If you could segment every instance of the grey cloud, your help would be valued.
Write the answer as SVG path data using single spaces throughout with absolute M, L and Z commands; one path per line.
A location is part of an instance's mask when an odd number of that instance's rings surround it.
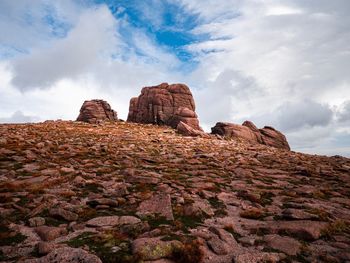
M 35 122 L 39 121 L 39 118 L 36 116 L 32 116 L 26 115 L 21 111 L 15 111 L 10 117 L 6 117 L 0 118 L 0 123 L 28 123 Z
M 338 119 L 340 123 L 350 122 L 350 100 L 343 103 L 342 107 L 337 114 Z
M 286 131 L 290 131 L 299 129 L 306 126 L 312 127 L 319 126 L 327 126 L 331 121 L 333 117 L 333 112 L 327 104 L 321 104 L 311 100 L 306 99 L 295 103 L 286 103 L 277 109 L 277 119 L 278 125 L 282 130 Z

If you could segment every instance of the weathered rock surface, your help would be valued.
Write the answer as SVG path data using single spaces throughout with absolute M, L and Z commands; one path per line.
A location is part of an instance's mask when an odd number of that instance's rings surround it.
M 253 143 L 263 144 L 269 146 L 282 149 L 291 150 L 285 136 L 280 132 L 276 130 L 272 127 L 266 126 L 262 129 L 258 129 L 251 121 L 246 121 L 241 125 L 230 123 L 218 122 L 212 129 L 212 134 L 216 134 L 230 138 L 242 139 L 248 142 Z
M 194 129 L 201 131 L 195 110 L 195 103 L 190 89 L 185 84 L 174 84 L 170 85 L 166 83 L 163 83 L 157 86 L 145 87 L 143 88 L 139 97 L 131 99 L 130 103 L 128 119 L 126 119 L 130 122 L 142 123 L 161 124 L 170 126 L 173 128 L 177 128 L 178 124 L 182 122 Z
M 49 121 L 37 124 L 0 125 L 0 138 L 5 138 L 0 148 L 0 262 L 56 262 L 79 262 L 123 262 L 174 263 L 290 262 L 350 262 L 350 159 L 339 156 L 329 157 L 298 153 L 243 140 L 222 140 L 221 136 L 215 136 L 190 138 L 180 135 L 170 127 L 121 122 L 92 125 L 81 122 Z M 259 129 L 248 123 L 244 126 L 254 132 Z
M 91 123 L 97 123 L 101 121 L 118 121 L 117 112 L 113 110 L 109 104 L 106 101 L 102 100 L 95 100 L 97 99 L 93 100 L 85 101 L 82 106 L 80 110 L 80 113 L 77 119 L 77 121 L 81 121 Z

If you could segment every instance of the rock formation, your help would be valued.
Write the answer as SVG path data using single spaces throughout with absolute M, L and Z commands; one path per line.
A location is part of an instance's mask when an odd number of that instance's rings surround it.
M 276 130 L 272 127 L 266 126 L 262 129 L 258 129 L 251 121 L 246 121 L 241 125 L 230 123 L 218 122 L 212 129 L 212 133 L 220 135 L 231 138 L 240 138 L 247 141 L 251 143 L 257 143 L 278 148 L 290 150 L 290 148 L 285 136 L 280 132 Z
M 118 121 L 117 112 L 113 110 L 112 110 L 111 106 L 106 102 L 107 101 L 94 99 L 95 100 L 88 100 L 84 102 L 80 110 L 80 113 L 77 119 L 77 121 L 81 121 L 91 123 L 97 123 L 101 121 Z
M 167 125 L 176 128 L 179 123 L 182 122 L 188 125 L 194 129 L 202 131 L 199 125 L 199 121 L 195 112 L 195 103 L 190 89 L 185 84 L 174 84 L 170 85 L 166 83 L 163 83 L 157 86 L 144 87 L 141 92 L 141 96 L 130 99 L 130 104 L 128 118 L 128 122 L 145 123 Z

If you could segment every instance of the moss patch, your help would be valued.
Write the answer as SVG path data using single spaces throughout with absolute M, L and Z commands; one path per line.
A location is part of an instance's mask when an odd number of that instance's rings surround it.
M 84 233 L 73 239 L 66 242 L 69 246 L 77 248 L 79 247 L 88 246 L 90 251 L 94 253 L 105 263 L 125 263 L 132 263 L 137 262 L 136 258 L 132 255 L 130 242 L 128 241 L 126 237 L 115 231 L 107 231 L 97 235 L 94 233 Z

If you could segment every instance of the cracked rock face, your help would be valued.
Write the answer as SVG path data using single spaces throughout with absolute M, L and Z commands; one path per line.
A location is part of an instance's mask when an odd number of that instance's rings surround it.
M 266 125 L 263 129 L 258 129 L 251 121 L 246 121 L 241 125 L 230 123 L 218 122 L 212 129 L 212 134 L 216 134 L 230 138 L 237 138 L 242 139 L 251 143 L 257 143 L 277 148 L 283 149 L 290 150 L 290 147 L 285 136 L 283 134 L 272 127 Z
M 81 121 L 95 124 L 102 121 L 118 121 L 117 112 L 113 110 L 109 104 L 106 101 L 102 100 L 95 100 L 97 99 L 93 100 L 85 101 L 82 106 L 80 110 L 80 113 L 77 119 L 77 121 Z
M 194 129 L 202 131 L 199 125 L 199 121 L 195 112 L 195 103 L 190 89 L 185 84 L 171 84 L 163 83 L 157 86 L 144 87 L 139 96 L 131 99 L 130 104 L 128 118 L 127 120 L 130 122 L 155 124 L 172 126 L 172 128 L 176 128 L 179 123 L 182 122 L 188 125 Z

